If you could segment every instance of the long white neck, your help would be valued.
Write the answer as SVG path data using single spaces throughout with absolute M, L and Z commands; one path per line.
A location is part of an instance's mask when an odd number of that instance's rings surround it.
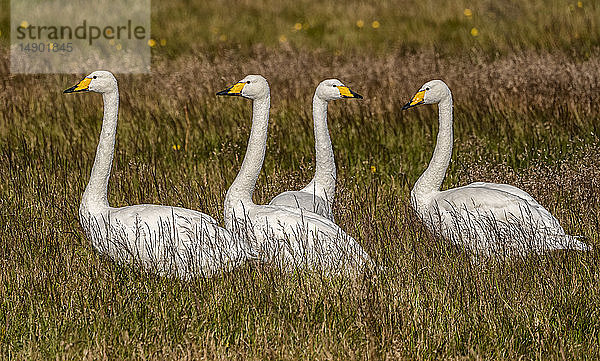
M 244 207 L 248 207 L 254 205 L 252 201 L 252 195 L 259 175 L 263 165 L 267 138 L 270 103 L 270 94 L 268 93 L 265 97 L 253 100 L 253 112 L 252 125 L 246 153 L 240 170 L 234 181 L 228 190 L 225 200 L 225 216 L 226 222 L 231 219 L 233 208 L 241 202 Z
M 328 201 L 333 203 L 333 198 L 335 194 L 336 178 L 336 168 L 333 150 L 327 123 L 327 116 L 328 102 L 320 98 L 315 94 L 313 101 L 313 114 L 316 158 L 316 166 L 315 175 L 311 183 L 324 190 Z
M 413 196 L 418 198 L 425 197 L 431 193 L 439 191 L 444 179 L 452 155 L 453 141 L 452 97 L 449 93 L 438 105 L 439 111 L 439 127 L 436 145 L 430 162 L 428 167 L 417 181 L 412 191 Z
M 99 141 L 94 162 L 89 181 L 84 192 L 81 203 L 81 207 L 91 213 L 101 212 L 109 207 L 107 196 L 107 189 L 113 160 L 115 140 L 118 118 L 119 94 L 117 89 L 103 94 L 104 112 L 102 127 Z

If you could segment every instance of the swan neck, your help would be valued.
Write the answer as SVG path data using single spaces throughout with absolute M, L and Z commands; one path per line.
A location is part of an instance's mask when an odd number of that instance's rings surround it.
M 252 205 L 252 195 L 264 161 L 265 152 L 267 137 L 270 102 L 270 94 L 263 98 L 253 100 L 253 108 L 252 125 L 247 148 L 242 165 L 238 174 L 229 189 L 226 196 L 226 214 L 228 205 L 232 205 L 233 201 L 240 201 L 246 206 Z
M 327 199 L 332 200 L 335 192 L 336 174 L 336 168 L 333 150 L 327 122 L 327 116 L 328 102 L 320 98 L 315 94 L 313 101 L 313 114 L 315 142 L 316 164 L 314 180 L 312 181 L 325 191 Z
M 438 103 L 439 123 L 439 127 L 436 145 L 430 162 L 427 168 L 416 183 L 413 189 L 413 195 L 417 197 L 427 195 L 439 191 L 442 184 L 451 159 L 453 146 L 453 114 L 452 97 L 449 95 Z
M 112 166 L 118 118 L 119 96 L 117 88 L 114 91 L 103 93 L 104 112 L 101 132 L 94 162 L 89 181 L 83 194 L 81 207 L 86 208 L 92 213 L 109 207 L 107 195 L 108 184 Z

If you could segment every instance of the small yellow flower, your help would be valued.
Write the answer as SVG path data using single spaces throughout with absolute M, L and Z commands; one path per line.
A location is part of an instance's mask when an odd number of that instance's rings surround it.
M 372 173 L 376 173 L 377 170 L 375 165 L 371 165 L 370 168 Z
M 160 41 L 160 45 L 163 46 L 165 46 L 167 43 L 166 39 L 161 39 Z
M 149 39 L 147 43 L 150 47 L 154 47 L 156 45 L 156 41 L 153 39 Z
M 287 37 L 284 35 L 280 35 L 279 38 L 279 42 L 282 43 L 288 42 L 287 41 Z
M 577 3 L 577 7 L 582 8 L 583 6 L 583 5 L 582 1 L 578 1 Z
M 294 30 L 297 31 L 301 30 L 302 28 L 302 24 L 298 22 L 294 24 Z
M 173 146 L 172 144 L 172 149 L 175 151 L 177 151 L 181 149 L 181 146 L 178 144 L 174 144 Z
M 337 48 L 334 52 L 335 57 L 336 56 L 338 56 L 342 55 L 342 51 L 338 49 Z
M 115 46 L 115 40 L 114 39 L 110 39 L 109 41 L 109 45 L 113 46 L 114 44 Z
M 479 32 L 477 28 L 473 27 L 470 32 L 470 33 L 473 37 L 477 37 L 479 34 Z
M 221 42 L 225 42 L 227 39 L 227 35 L 223 34 L 219 36 L 219 39 Z
M 376 29 L 380 27 L 380 23 L 376 20 L 372 22 L 372 25 L 371 23 L 372 28 Z
M 363 20 L 359 20 L 356 22 L 356 26 L 359 28 L 362 28 L 364 26 L 364 22 Z
M 30 25 L 29 24 L 28 22 L 24 20 L 24 22 L 23 20 L 20 24 L 20 27 L 25 28 L 26 28 Z
M 122 45 L 121 44 L 117 44 L 116 47 L 117 50 L 121 50 L 122 49 Z
M 465 8 L 463 12 L 463 13 L 465 16 L 471 18 L 473 14 L 472 15 L 472 10 L 468 8 Z

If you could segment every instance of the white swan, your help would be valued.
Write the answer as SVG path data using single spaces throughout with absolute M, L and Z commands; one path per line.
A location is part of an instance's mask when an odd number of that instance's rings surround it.
M 316 163 L 315 175 L 308 185 L 299 191 L 287 191 L 280 194 L 271 200 L 270 205 L 290 206 L 307 210 L 321 215 L 334 221 L 332 210 L 335 195 L 336 179 L 336 168 L 333 150 L 327 124 L 327 109 L 329 101 L 344 98 L 355 98 L 362 99 L 362 96 L 352 91 L 337 79 L 329 79 L 321 82 L 316 89 L 313 99 L 313 111 Z
M 541 253 L 557 249 L 567 249 L 586 250 L 591 249 L 575 237 L 567 235 L 557 220 L 525 191 L 509 185 L 478 182 L 462 187 L 439 191 L 452 155 L 453 139 L 453 107 L 451 91 L 442 80 L 434 80 L 424 84 L 408 104 L 404 105 L 403 110 L 422 104 L 438 104 L 439 112 L 439 127 L 436 146 L 431 160 L 427 168 L 415 184 L 411 192 L 411 204 L 421 218 L 430 230 L 459 245 L 468 248 L 476 254 L 487 256 L 492 255 L 523 255 L 529 252 Z
M 112 165 L 118 116 L 119 95 L 117 81 L 111 73 L 106 71 L 95 71 L 87 76 L 76 85 L 63 92 L 68 93 L 90 91 L 102 94 L 104 105 L 104 115 L 99 142 L 90 178 L 83 194 L 79 210 L 79 215 L 82 227 L 96 249 L 100 252 L 108 255 L 118 262 L 129 262 L 140 265 L 150 271 L 163 275 L 174 276 L 185 279 L 196 275 L 209 277 L 226 270 L 230 270 L 244 262 L 247 256 L 247 247 L 242 243 L 235 242 L 229 231 L 218 226 L 213 218 L 200 212 L 176 207 L 146 204 L 115 208 L 109 206 L 107 198 L 107 188 Z
M 231 87 L 216 94 L 219 95 L 241 96 L 253 100 L 253 120 L 247 150 L 240 171 L 229 189 L 225 199 L 225 217 L 226 227 L 236 234 L 242 235 L 253 247 L 263 260 L 274 263 L 284 270 L 290 271 L 296 269 L 318 270 L 330 274 L 355 274 L 363 270 L 364 266 L 371 263 L 370 258 L 358 243 L 330 220 L 315 213 L 292 207 L 268 205 L 257 205 L 253 203 L 252 196 L 264 159 L 266 143 L 270 103 L 270 90 L 266 79 L 259 75 L 249 75 Z

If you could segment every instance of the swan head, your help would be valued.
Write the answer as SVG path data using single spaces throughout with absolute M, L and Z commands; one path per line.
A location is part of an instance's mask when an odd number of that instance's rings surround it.
M 242 96 L 242 97 L 254 100 L 270 96 L 270 91 L 269 86 L 267 80 L 263 76 L 259 75 L 249 75 L 244 78 L 228 88 L 215 94 L 217 95 L 236 96 Z
M 117 80 L 111 72 L 105 71 L 94 71 L 88 75 L 82 80 L 77 84 L 70 88 L 63 91 L 63 93 L 69 93 L 89 91 L 100 93 L 107 93 L 117 90 Z
M 436 104 L 449 97 L 451 97 L 451 92 L 447 85 L 443 81 L 439 80 L 433 80 L 424 84 L 420 89 L 413 97 L 409 103 L 405 104 L 401 109 L 404 110 L 423 104 Z
M 357 93 L 351 90 L 346 86 L 338 79 L 328 79 L 321 82 L 318 86 L 314 94 L 321 99 L 327 101 L 346 98 L 353 98 L 362 99 L 363 97 Z

